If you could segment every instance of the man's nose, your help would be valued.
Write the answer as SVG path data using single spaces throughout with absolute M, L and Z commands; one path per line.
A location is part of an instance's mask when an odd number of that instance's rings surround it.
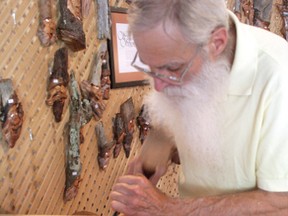
M 153 77 L 154 82 L 154 86 L 155 90 L 161 92 L 165 87 L 169 85 L 170 84 L 158 78 Z

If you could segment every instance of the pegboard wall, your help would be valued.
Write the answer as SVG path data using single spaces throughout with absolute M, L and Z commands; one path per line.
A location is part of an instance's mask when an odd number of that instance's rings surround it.
M 56 123 L 50 107 L 45 104 L 49 62 L 53 59 L 55 51 L 64 45 L 60 42 L 49 47 L 42 47 L 36 35 L 38 24 L 38 0 L 0 0 L 0 78 L 12 78 L 14 88 L 22 104 L 24 111 L 24 120 L 21 135 L 14 148 L 7 151 L 0 148 L 0 213 L 25 214 L 72 214 L 77 211 L 86 211 L 93 212 L 99 215 L 112 215 L 113 213 L 110 207 L 109 195 L 111 188 L 117 177 L 124 173 L 128 163 L 135 155 L 141 146 L 138 136 L 138 131 L 136 130 L 132 144 L 131 156 L 127 159 L 122 151 L 117 159 L 111 158 L 108 167 L 105 171 L 99 170 L 97 159 L 98 153 L 95 132 L 96 121 L 92 120 L 84 129 L 83 134 L 86 140 L 80 147 L 82 166 L 81 182 L 78 194 L 75 199 L 66 203 L 62 202 L 65 183 L 65 157 L 64 153 L 65 143 L 63 133 L 65 125 L 69 119 L 69 106 L 65 105 L 62 122 Z M 69 51 L 69 58 L 68 71 L 75 70 L 76 78 L 79 82 L 88 78 L 94 54 L 96 54 L 98 47 L 95 10 L 95 1 L 92 1 L 90 13 L 83 21 L 83 25 L 86 38 L 86 49 L 78 52 Z M 102 119 L 108 139 L 112 141 L 112 119 L 119 110 L 121 104 L 132 96 L 136 112 L 139 112 L 144 94 L 149 90 L 150 86 L 138 86 L 128 88 L 114 89 L 110 91 L 110 99 L 106 102 L 106 108 Z M 177 175 L 178 167 L 173 164 L 157 186 L 166 193 L 172 196 L 177 196 Z M 279 35 L 279 28 L 275 23 L 282 25 L 279 14 L 274 10 L 270 29 Z M 109 0 L 110 6 L 128 7 L 124 0 Z M 56 9 L 57 1 L 53 0 L 53 16 L 57 16 Z M 233 1 L 227 1 L 228 8 L 233 8 Z

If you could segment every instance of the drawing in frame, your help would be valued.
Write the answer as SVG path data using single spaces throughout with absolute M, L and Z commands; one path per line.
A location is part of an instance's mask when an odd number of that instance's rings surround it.
M 109 48 L 111 72 L 111 87 L 113 88 L 128 87 L 140 85 L 144 85 L 149 83 L 147 79 L 145 79 L 145 74 L 136 70 L 136 69 L 130 65 L 137 50 L 136 49 L 133 39 L 129 37 L 128 33 L 127 8 L 120 8 L 110 7 L 111 27 L 111 39 L 108 44 L 109 44 Z

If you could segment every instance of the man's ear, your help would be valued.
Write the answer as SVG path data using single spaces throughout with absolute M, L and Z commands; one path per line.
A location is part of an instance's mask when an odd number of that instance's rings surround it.
M 227 29 L 223 28 L 225 27 L 221 27 L 216 29 L 212 32 L 210 40 L 209 45 L 210 54 L 215 58 L 216 57 L 222 53 L 226 47 L 228 39 L 228 34 Z

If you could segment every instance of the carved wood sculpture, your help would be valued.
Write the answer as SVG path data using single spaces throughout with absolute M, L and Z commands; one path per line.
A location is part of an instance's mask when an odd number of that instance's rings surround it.
M 37 35 L 40 41 L 43 46 L 49 46 L 55 43 L 56 39 L 57 39 L 56 34 L 56 25 L 54 19 L 53 21 L 52 12 L 51 0 L 38 0 L 39 8 L 39 23 L 37 33 Z
M 100 120 L 102 116 L 106 106 L 103 101 L 103 90 L 101 89 L 101 85 L 102 63 L 102 59 L 106 51 L 107 47 L 106 43 L 101 43 L 99 50 L 97 54 L 94 58 L 94 60 L 89 77 L 87 81 L 85 80 L 81 82 L 80 86 L 82 94 L 85 99 L 89 100 L 90 103 L 93 111 L 93 117 L 94 115 L 95 120 Z
M 235 7 L 234 12 L 241 22 L 251 25 L 253 25 L 262 28 L 266 30 L 269 30 L 270 21 L 272 10 L 273 0 L 235 0 Z
M 108 142 L 106 137 L 104 127 L 102 122 L 101 121 L 96 124 L 95 131 L 97 139 L 98 153 L 98 154 L 97 158 L 99 167 L 103 170 L 107 168 L 109 161 L 111 153 L 111 149 L 112 149 L 114 145 L 113 142 Z
M 125 130 L 124 123 L 122 118 L 121 113 L 116 113 L 115 118 L 112 119 L 113 123 L 113 138 L 115 146 L 113 150 L 113 157 L 116 158 L 118 157 L 122 147 L 124 144 L 124 139 L 126 135 Z
M 72 70 L 70 77 L 69 91 L 70 93 L 70 116 L 68 128 L 68 142 L 66 148 L 66 177 L 64 197 L 64 201 L 66 202 L 71 200 L 77 195 L 80 181 L 81 170 L 80 151 L 80 143 L 84 141 L 81 131 L 84 125 L 88 123 L 91 118 L 91 114 L 83 109 L 83 105 L 81 101 L 81 96 L 77 81 L 75 80 L 75 76 Z
M 110 24 L 108 13 L 109 15 L 109 4 L 108 0 L 97 0 L 97 13 L 96 11 L 97 17 L 97 33 L 98 31 L 97 37 L 99 40 L 106 39 L 111 39 Z
M 251 25 L 253 25 L 254 10 L 253 1 L 254 0 L 235 0 L 235 7 L 234 12 L 241 22 Z
M 123 103 L 122 103 L 120 107 L 120 111 L 124 124 L 125 131 L 125 135 L 123 145 L 126 157 L 127 158 L 129 157 L 131 149 L 131 145 L 133 138 L 134 130 L 135 112 L 133 101 L 131 97 L 130 98 Z
M 281 34 L 282 33 L 284 38 L 288 41 L 288 0 L 283 0 L 283 4 L 281 5 L 277 4 L 277 7 L 281 16 L 283 20 L 283 26 L 281 30 Z
M 82 113 L 83 111 L 82 117 L 83 115 L 82 126 L 83 126 L 89 123 L 93 116 L 93 111 L 90 103 L 89 100 L 88 100 L 84 98 L 85 99 L 82 99 L 81 103 Z
M 82 16 L 82 12 L 81 1 L 79 0 L 61 0 L 60 2 L 59 0 L 60 8 L 60 13 L 61 15 L 57 25 L 57 35 L 60 40 L 64 41 L 64 42 L 70 49 L 74 51 L 78 51 L 82 50 L 86 48 L 86 41 L 85 34 L 83 30 Z
M 145 112 L 145 105 L 142 105 L 141 109 L 138 116 L 137 115 L 136 122 L 139 129 L 139 138 L 142 145 L 151 127 L 150 123 L 146 120 L 148 119 L 147 112 Z
M 65 100 L 67 99 L 67 87 L 69 82 L 68 65 L 68 51 L 66 47 L 58 49 L 55 53 L 53 66 L 52 71 L 52 72 L 49 78 L 47 90 L 48 91 L 48 95 L 46 100 L 46 104 L 50 106 L 52 106 L 53 112 L 55 119 L 56 122 L 60 122 L 62 118 L 63 109 L 65 104 Z
M 264 29 L 266 30 L 270 30 L 269 28 L 271 16 L 273 3 L 273 0 L 254 0 L 254 12 L 253 25 Z
M 101 82 L 101 87 L 103 95 L 103 99 L 106 100 L 108 100 L 110 96 L 111 83 L 110 76 L 111 75 L 109 63 L 109 51 L 108 53 L 107 49 L 102 57 L 102 65 Z
M 102 117 L 103 113 L 105 109 L 105 105 L 102 100 L 102 94 L 101 89 L 97 86 L 95 86 L 87 81 L 86 82 L 85 80 L 81 82 L 80 86 L 83 97 L 89 101 L 95 120 L 100 120 Z
M 69 139 L 68 144 L 66 150 L 66 179 L 64 197 L 64 202 L 69 201 L 73 199 L 77 195 L 79 186 L 81 172 L 80 149 L 80 130 L 81 126 L 80 122 L 79 105 L 79 98 L 77 98 L 77 92 L 76 95 L 73 82 L 74 82 L 72 75 L 71 77 L 70 84 L 71 98 L 70 109 L 69 132 Z
M 83 126 L 89 123 L 93 116 L 92 109 L 89 101 L 86 99 L 84 98 L 82 101 L 81 96 L 80 89 L 76 80 L 75 79 L 75 74 L 72 70 L 70 77 L 70 99 L 70 115 L 73 111 L 75 114 L 77 110 L 79 117 L 80 115 L 80 125 L 81 123 L 80 130 L 80 143 L 82 143 L 84 142 L 84 138 L 82 134 L 82 130 Z M 77 109 L 76 111 L 73 109 Z M 72 112 L 71 110 L 72 108 Z
M 1 137 L 1 143 L 5 144 L 2 140 L 3 138 L 10 148 L 14 147 L 20 135 L 22 127 L 23 122 L 24 112 L 21 104 L 16 93 L 13 89 L 12 80 L 8 79 L 4 79 L 0 80 L 0 99 L 1 103 L 0 108 L 0 114 L 1 126 L 0 130 L 2 130 L 0 134 L 1 134 L 0 139 Z

